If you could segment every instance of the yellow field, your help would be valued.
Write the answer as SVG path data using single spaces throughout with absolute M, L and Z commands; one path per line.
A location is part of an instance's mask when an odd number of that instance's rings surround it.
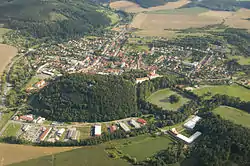
M 153 7 L 147 8 L 148 9 L 140 7 L 138 4 L 131 2 L 123 0 L 122 1 L 118 1 L 110 3 L 110 7 L 114 9 L 123 10 L 130 13 L 137 13 L 144 12 L 155 11 L 160 10 L 173 9 L 179 8 L 189 3 L 191 1 L 185 0 L 180 0 L 176 2 L 170 2 L 165 4 L 165 5 Z
M 5 68 L 11 60 L 17 53 L 18 51 L 16 47 L 15 49 L 15 47 L 3 44 L 0 44 L 0 76 L 2 72 L 3 72 Z
M 0 164 L 2 161 L 3 165 L 7 165 L 10 164 L 27 160 L 43 156 L 57 153 L 66 151 L 74 149 L 71 147 L 38 147 L 23 145 L 2 144 L 1 144 L 0 145 Z

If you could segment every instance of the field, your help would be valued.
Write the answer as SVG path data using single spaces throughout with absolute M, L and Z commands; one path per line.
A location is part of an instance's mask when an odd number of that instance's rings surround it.
M 132 157 L 137 157 L 135 158 L 139 161 L 145 160 L 148 157 L 150 157 L 154 155 L 155 153 L 160 151 L 161 150 L 165 149 L 169 146 L 172 141 L 166 136 L 163 136 L 159 137 L 155 137 L 157 138 L 150 137 L 146 137 L 137 141 L 133 141 L 131 144 L 123 146 L 124 147 L 119 148 L 123 153 L 128 154 Z
M 77 129 L 80 133 L 80 139 L 85 139 L 90 137 L 91 127 L 92 126 L 85 126 L 81 127 L 77 128 Z
M 17 132 L 21 129 L 21 124 L 10 123 L 10 125 L 9 123 L 6 129 L 5 129 L 2 135 L 4 137 L 12 136 L 16 136 Z
M 36 147 L 24 145 L 20 145 L 4 144 L 0 144 L 0 156 L 3 165 L 6 165 L 19 162 L 24 161 L 35 158 L 47 155 L 61 152 L 66 151 L 73 149 L 73 148 L 66 147 L 68 148 L 62 147 L 57 148 L 53 147 L 46 148 L 44 147 Z
M 199 7 L 196 7 L 192 8 L 183 8 L 177 9 L 167 10 L 163 10 L 151 11 L 147 13 L 154 14 L 183 14 L 194 15 L 199 14 L 205 12 L 209 11 L 207 10 L 209 9 Z
M 2 36 L 10 30 L 5 28 L 0 28 L 0 43 L 3 42 Z
M 18 50 L 15 47 L 3 44 L 0 44 L 0 76 L 1 74 L 4 70 L 6 66 L 10 63 L 11 59 L 16 55 Z
M 250 128 L 250 114 L 241 110 L 235 108 L 223 106 L 219 107 L 214 110 L 214 113 L 219 115 L 223 118 L 227 120 L 229 120 L 235 123 L 236 124 L 242 125 L 246 127 Z
M 4 126 L 14 113 L 15 112 L 8 112 L 10 113 L 4 112 L 3 113 L 1 116 L 0 125 L 0 130 L 1 130 L 3 126 L 4 128 Z
M 158 105 L 158 106 L 163 108 L 164 109 L 173 110 L 173 111 L 177 110 L 177 109 L 188 101 L 188 99 L 183 97 L 175 92 L 170 90 L 171 89 L 163 89 L 165 90 L 160 90 L 152 94 L 147 100 L 152 103 Z M 172 104 L 168 101 L 168 97 L 173 94 L 177 94 L 176 95 L 180 96 L 180 98 L 179 102 Z
M 194 90 L 194 94 L 195 93 L 198 95 L 202 95 L 208 92 L 210 92 L 213 94 L 211 95 L 220 94 L 225 94 L 230 96 L 239 97 L 241 98 L 239 99 L 246 101 L 250 101 L 250 90 L 247 89 L 243 87 L 236 85 L 222 85 L 220 86 L 205 86 Z
M 114 9 L 122 10 L 127 12 L 132 13 L 147 12 L 160 10 L 173 9 L 179 8 L 189 3 L 191 1 L 185 0 L 180 0 L 176 2 L 171 2 L 167 3 L 164 5 L 153 7 L 147 8 L 143 8 L 137 4 L 135 3 L 123 0 L 122 1 L 118 1 L 110 3 L 110 7 Z
M 111 159 L 109 158 L 104 150 L 104 146 L 102 145 L 98 145 L 100 146 L 90 147 L 86 147 L 77 149 L 70 151 L 65 152 L 56 154 L 52 156 L 53 155 L 50 155 L 43 157 L 22 162 L 20 163 L 10 165 L 12 166 L 47 166 L 51 165 L 70 166 L 119 166 L 126 166 L 130 165 L 126 162 L 122 160 L 117 160 Z M 52 160 L 53 158 L 53 162 L 52 164 Z

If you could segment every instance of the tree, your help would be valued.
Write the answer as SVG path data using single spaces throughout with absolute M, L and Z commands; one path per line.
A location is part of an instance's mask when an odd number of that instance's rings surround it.
M 169 98 L 169 100 L 171 104 L 179 102 L 180 98 L 178 95 L 172 94 L 174 95 L 170 95 Z

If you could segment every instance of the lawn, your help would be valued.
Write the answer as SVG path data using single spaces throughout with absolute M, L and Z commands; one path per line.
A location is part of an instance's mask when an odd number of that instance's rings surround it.
M 150 103 L 158 105 L 158 106 L 163 108 L 164 109 L 176 111 L 177 109 L 189 101 L 189 99 L 185 98 L 184 97 L 169 89 L 162 89 L 164 90 L 160 90 L 154 93 L 147 99 Z M 179 96 L 180 98 L 179 102 L 171 104 L 168 100 L 169 96 L 173 94 L 175 94 Z
M 214 113 L 219 115 L 223 118 L 227 120 L 229 120 L 235 123 L 236 124 L 242 125 L 246 127 L 250 128 L 250 114 L 246 112 L 235 108 L 225 106 L 221 106 L 217 108 L 214 111 Z
M 142 139 L 135 141 L 135 140 L 130 143 L 132 144 L 125 145 L 119 148 L 122 152 L 136 158 L 140 161 L 144 160 L 148 157 L 150 157 L 154 155 L 156 153 L 164 149 L 168 149 L 167 148 L 170 144 L 172 142 L 169 137 L 165 136 L 160 136 L 155 138 L 153 137 L 142 137 Z
M 209 9 L 198 7 L 195 7 L 191 8 L 187 8 L 173 9 L 169 9 L 163 10 L 151 11 L 147 13 L 154 14 L 182 14 L 195 15 L 205 12 L 209 11 L 207 10 Z
M 12 166 L 47 166 L 51 165 L 64 166 L 129 166 L 129 164 L 125 161 L 121 160 L 117 160 L 109 158 L 104 150 L 104 146 L 103 145 L 99 145 L 99 146 L 90 147 L 86 147 L 65 152 L 56 154 L 52 156 L 52 155 L 47 156 L 22 162 L 20 163 L 10 165 Z
M 80 133 L 80 139 L 85 139 L 90 137 L 91 127 L 92 126 L 85 126 L 83 127 L 78 127 L 77 129 Z
M 236 59 L 240 65 L 250 65 L 250 58 L 249 57 L 239 56 L 230 56 L 229 59 Z
M 4 128 L 4 126 L 8 121 L 14 113 L 15 112 L 7 112 L 9 113 L 5 112 L 2 112 L 0 120 L 0 130 L 1 130 L 3 126 Z
M 2 135 L 2 137 L 15 136 L 16 136 L 17 132 L 21 129 L 21 124 L 10 123 L 5 130 Z
M 204 93 L 210 92 L 213 94 L 211 95 L 219 94 L 223 94 L 236 97 L 240 97 L 242 101 L 243 100 L 246 101 L 250 101 L 250 90 L 247 89 L 238 85 L 234 85 L 236 84 L 232 85 L 228 85 L 210 86 L 205 86 L 194 90 L 194 94 L 195 93 L 200 96 L 201 95 L 206 94 Z

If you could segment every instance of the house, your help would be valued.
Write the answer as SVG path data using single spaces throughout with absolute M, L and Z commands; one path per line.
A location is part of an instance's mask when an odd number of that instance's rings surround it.
M 117 126 L 113 125 L 109 127 L 110 132 L 112 133 L 116 131 L 117 130 Z
M 155 70 L 154 70 L 148 74 L 148 77 L 150 80 L 153 79 L 160 77 L 163 77 L 160 75 L 155 73 Z
M 138 123 L 133 119 L 131 121 L 130 119 L 130 124 L 137 129 L 142 127 L 140 125 L 139 123 Z
M 35 84 L 35 87 L 39 89 L 43 88 L 46 84 L 47 83 L 43 80 L 40 81 Z
M 94 128 L 94 135 L 96 136 L 100 136 L 101 134 L 101 125 L 95 125 Z
M 56 134 L 60 137 L 62 136 L 62 134 L 66 131 L 64 130 L 66 129 L 62 128 L 58 130 Z
M 32 122 L 34 119 L 32 114 L 28 115 L 24 115 L 22 117 L 21 115 L 19 119 L 23 121 L 25 121 Z
M 45 139 L 48 135 L 52 129 L 51 127 L 47 129 L 41 134 L 40 138 L 39 136 L 40 141 L 44 141 Z
M 137 122 L 143 125 L 144 125 L 148 122 L 145 120 L 140 118 L 136 120 L 138 121 Z
M 194 116 L 194 117 L 185 123 L 184 126 L 185 128 L 190 129 L 192 130 L 195 126 L 197 122 L 201 120 L 201 117 L 197 116 Z
M 119 124 L 122 129 L 126 132 L 129 132 L 130 130 L 128 126 L 124 123 L 122 122 L 119 123 Z
M 142 78 L 136 78 L 136 84 L 141 83 L 150 79 L 148 77 L 144 77 Z

